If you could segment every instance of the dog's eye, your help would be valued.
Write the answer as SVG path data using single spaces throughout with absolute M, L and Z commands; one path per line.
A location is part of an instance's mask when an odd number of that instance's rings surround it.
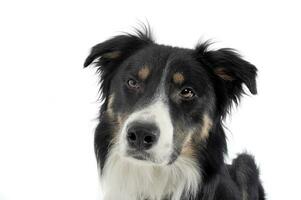
M 195 96 L 194 90 L 193 92 L 193 89 L 189 88 L 185 88 L 180 92 L 180 96 L 184 99 L 188 99 L 186 100 L 191 99 Z
M 131 88 L 135 89 L 139 88 L 139 83 L 133 79 L 129 79 L 127 82 L 128 86 Z

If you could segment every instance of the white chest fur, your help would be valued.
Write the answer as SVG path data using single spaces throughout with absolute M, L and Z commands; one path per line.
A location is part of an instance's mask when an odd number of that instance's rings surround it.
M 201 178 L 198 165 L 190 158 L 180 156 L 172 165 L 164 166 L 157 166 L 144 164 L 120 157 L 116 152 L 112 151 L 108 157 L 102 173 L 101 181 L 104 194 L 104 200 L 142 200 L 146 199 L 153 200 L 161 200 L 165 198 L 173 200 L 180 200 L 182 193 L 187 192 L 193 195 L 196 193 L 200 185 Z

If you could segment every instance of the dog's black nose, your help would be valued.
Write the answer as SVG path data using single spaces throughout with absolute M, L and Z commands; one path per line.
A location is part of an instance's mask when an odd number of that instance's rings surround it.
M 138 122 L 131 124 L 128 130 L 127 135 L 127 139 L 129 146 L 138 150 L 146 150 L 151 148 L 157 141 L 159 137 L 159 130 L 156 125 L 152 124 L 142 123 L 136 123 Z

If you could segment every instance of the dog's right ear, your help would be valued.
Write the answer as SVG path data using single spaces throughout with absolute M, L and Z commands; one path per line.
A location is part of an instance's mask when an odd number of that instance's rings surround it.
M 102 43 L 95 45 L 92 49 L 89 56 L 85 59 L 84 67 L 89 66 L 93 61 L 98 70 L 101 76 L 101 89 L 105 97 L 107 93 L 109 86 L 109 82 L 110 78 L 115 70 L 121 63 L 125 59 L 131 55 L 136 51 L 148 45 L 153 43 L 149 30 L 145 29 L 144 31 L 136 30 L 136 34 L 132 35 L 133 34 L 128 34 L 116 36 Z
M 95 59 L 99 58 L 100 59 L 96 62 L 97 66 L 101 66 L 114 63 L 119 62 L 123 59 L 127 57 L 135 51 L 139 49 L 148 44 L 152 43 L 152 40 L 149 32 L 147 31 L 143 32 L 138 30 L 136 35 L 133 35 L 129 34 L 116 36 L 102 43 L 95 45 L 92 49 L 89 56 L 87 57 L 85 61 L 84 66 L 85 67 L 89 66 Z

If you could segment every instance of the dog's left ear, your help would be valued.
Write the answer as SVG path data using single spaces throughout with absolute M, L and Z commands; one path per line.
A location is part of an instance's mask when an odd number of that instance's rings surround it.
M 242 86 L 244 83 L 252 94 L 257 94 L 256 82 L 257 70 L 255 66 L 243 59 L 241 57 L 235 50 L 227 48 L 216 50 L 208 50 L 209 44 L 207 43 L 203 43 L 196 47 L 196 54 L 199 61 L 208 68 L 214 78 L 218 94 L 223 98 L 227 110 L 229 105 L 233 100 L 236 104 L 238 102 L 239 98 L 244 92 Z

